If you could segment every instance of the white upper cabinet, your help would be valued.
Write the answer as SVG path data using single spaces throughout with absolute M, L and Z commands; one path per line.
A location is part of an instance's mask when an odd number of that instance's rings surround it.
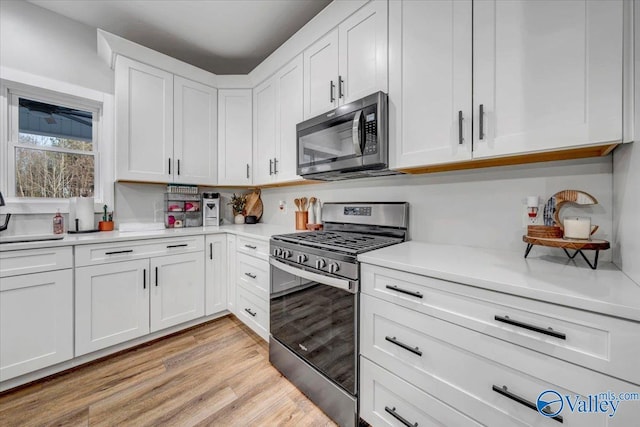
M 310 118 L 341 105 L 358 99 L 380 90 L 387 92 L 387 1 L 375 0 L 368 3 L 344 21 L 335 29 L 309 47 L 304 52 L 304 118 Z
M 174 180 L 179 182 L 207 184 L 216 184 L 217 177 L 217 90 L 207 86 L 175 75 L 174 82 L 175 105 L 174 116 L 174 149 L 175 163 Z
M 252 185 L 252 89 L 219 89 L 218 94 L 218 185 Z
M 304 118 L 310 118 L 337 107 L 338 103 L 338 99 L 337 88 L 339 75 L 338 52 L 338 30 L 336 29 L 327 35 L 313 44 L 304 51 Z
M 162 182 L 171 181 L 170 164 L 173 153 L 173 74 L 161 70 L 118 55 L 116 63 L 115 83 L 116 111 L 116 174 L 118 180 L 128 180 Z
M 301 179 L 296 173 L 296 148 L 297 144 L 296 125 L 303 120 L 303 64 L 302 55 L 300 55 L 280 70 L 275 76 L 256 87 L 253 92 L 254 122 L 254 175 L 253 183 L 260 185 L 290 181 Z
M 267 184 L 275 181 L 274 168 L 274 163 L 276 147 L 276 83 L 275 78 L 272 78 L 253 89 L 253 124 L 255 131 L 253 135 L 253 166 L 254 176 L 253 180 L 254 184 Z
M 389 77 L 390 155 L 391 167 L 398 168 L 466 160 L 471 159 L 472 73 L 472 0 L 446 1 L 393 1 L 389 3 Z
M 119 56 L 116 63 L 116 161 L 117 179 L 153 182 L 176 182 L 194 184 L 216 184 L 217 172 L 217 147 L 216 140 L 217 108 L 216 89 L 180 77 L 156 68 Z
M 622 140 L 622 88 L 623 8 L 622 1 L 613 0 L 599 1 L 480 1 L 474 2 L 474 86 L 474 158 L 546 150 L 597 143 L 618 142 Z

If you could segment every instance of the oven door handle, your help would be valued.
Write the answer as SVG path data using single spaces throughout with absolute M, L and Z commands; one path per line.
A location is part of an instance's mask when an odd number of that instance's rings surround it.
M 349 280 L 336 278 L 312 272 L 286 264 L 273 258 L 270 258 L 270 264 L 275 267 L 283 271 L 302 278 L 318 282 L 322 284 L 345 290 L 351 293 L 357 293 L 357 289 Z

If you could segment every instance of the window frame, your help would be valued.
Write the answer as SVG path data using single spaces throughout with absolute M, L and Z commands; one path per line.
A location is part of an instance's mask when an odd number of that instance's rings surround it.
M 10 212 L 21 214 L 53 213 L 58 210 L 63 213 L 69 213 L 69 203 L 67 198 L 39 198 L 17 197 L 15 187 L 15 147 L 26 147 L 18 140 L 19 128 L 19 108 L 18 101 L 20 97 L 92 112 L 92 136 L 93 152 L 84 152 L 84 154 L 94 154 L 94 186 L 95 212 L 100 212 L 101 206 L 105 204 L 113 206 L 111 199 L 113 195 L 106 181 L 111 172 L 104 160 L 110 158 L 110 153 L 103 151 L 108 148 L 109 135 L 105 135 L 105 105 L 107 100 L 102 96 L 95 96 L 96 92 L 61 84 L 51 85 L 57 89 L 59 85 L 65 91 L 78 93 L 78 95 L 2 79 L 0 83 L 1 97 L 1 104 L 0 128 L 2 135 L 0 142 L 0 169 L 5 170 L 0 176 L 0 189 L 5 197 L 6 205 L 0 213 Z M 29 149 L 34 148 L 27 145 Z

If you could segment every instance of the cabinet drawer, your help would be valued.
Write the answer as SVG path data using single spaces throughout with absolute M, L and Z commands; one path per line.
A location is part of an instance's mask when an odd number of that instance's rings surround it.
M 147 258 L 153 256 L 159 256 L 177 254 L 204 250 L 204 236 L 188 236 L 164 239 L 153 239 L 81 246 L 76 247 L 76 266 L 81 266 L 94 265 L 134 259 Z
M 61 247 L 38 249 L 19 250 L 13 251 L 0 252 L 0 277 L 4 277 L 48 271 L 73 268 L 73 257 L 72 246 L 67 247 Z
M 539 395 L 546 390 L 555 390 L 563 396 L 586 396 L 608 391 L 639 392 L 639 387 L 592 371 L 479 333 L 366 295 L 362 295 L 361 320 L 361 351 L 364 356 L 423 390 L 438 390 L 438 397 L 482 423 L 489 425 L 560 425 L 556 420 L 545 417 L 518 401 L 494 390 L 494 386 L 500 390 L 506 387 L 508 391 L 535 405 Z M 605 414 L 591 415 L 573 413 L 568 409 L 562 411 L 563 426 L 584 426 L 627 425 L 640 411 L 637 402 L 622 402 L 615 416 L 611 418 Z
M 640 385 L 640 364 L 635 363 L 631 348 L 640 348 L 640 323 L 557 305 L 445 281 L 364 264 L 362 268 L 363 276 L 362 284 L 363 292 L 395 303 L 540 352 L 605 373 Z
M 269 262 L 247 255 L 243 253 L 239 253 L 237 256 L 237 269 L 236 267 L 237 282 L 244 285 L 246 289 L 250 290 L 254 294 L 264 300 L 268 300 L 269 294 Z
M 237 249 L 238 253 L 243 253 L 264 259 L 268 261 L 269 253 L 269 242 L 257 239 L 241 236 L 237 236 Z
M 409 425 L 428 426 L 480 426 L 482 425 L 429 394 L 394 375 L 365 358 L 360 356 L 360 417 L 373 426 L 399 426 L 406 425 L 400 419 L 407 421 Z
M 245 285 L 240 285 L 237 289 L 237 303 L 238 307 L 237 314 L 241 321 L 246 324 L 265 340 L 268 340 L 269 328 L 269 315 L 268 302 L 261 299 L 245 288 Z

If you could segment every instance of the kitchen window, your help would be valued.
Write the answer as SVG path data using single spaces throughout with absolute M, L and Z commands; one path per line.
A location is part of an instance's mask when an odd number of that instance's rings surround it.
M 100 183 L 100 172 L 98 130 L 101 105 L 95 101 L 45 90 L 39 91 L 35 88 L 29 90 L 8 88 L 5 94 L 7 98 L 8 138 L 6 156 L 7 172 L 5 193 L 19 202 L 59 202 L 70 197 L 81 196 L 91 196 L 102 200 L 102 189 Z

